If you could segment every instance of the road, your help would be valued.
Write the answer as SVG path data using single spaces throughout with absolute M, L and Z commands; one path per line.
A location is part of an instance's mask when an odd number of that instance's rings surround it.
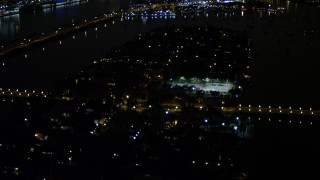
M 246 106 L 241 105 L 234 107 L 221 107 L 222 112 L 235 113 L 249 113 L 268 114 L 284 114 L 303 115 L 315 115 L 319 116 L 320 114 L 320 110 L 314 110 L 311 108 L 305 109 L 307 108 L 300 108 L 302 107 L 296 108 L 288 107 L 284 108 L 280 106 L 278 107 L 264 106 L 266 107 L 261 106 L 261 105 L 254 107 L 250 105 Z
M 39 43 L 67 34 L 90 26 L 96 24 L 109 20 L 111 20 L 122 15 L 122 13 L 131 12 L 136 12 L 145 11 L 150 9 L 153 7 L 138 7 L 140 8 L 136 8 L 127 10 L 122 10 L 118 12 L 108 13 L 110 14 L 104 14 L 100 16 L 96 16 L 93 18 L 88 20 L 84 20 L 80 22 L 74 23 L 66 27 L 61 27 L 56 30 L 52 32 L 47 34 L 43 34 L 33 37 L 29 39 L 25 39 L 22 41 L 14 44 L 10 44 L 6 46 L 2 46 L 0 50 L 0 57 L 18 50 L 21 50 L 29 47 L 38 43 Z

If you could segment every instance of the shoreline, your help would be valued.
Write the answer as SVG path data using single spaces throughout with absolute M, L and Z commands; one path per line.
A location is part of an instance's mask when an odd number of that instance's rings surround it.
M 82 29 L 104 21 L 113 19 L 121 15 L 121 13 L 119 13 L 115 12 L 115 13 L 108 14 L 104 14 L 99 17 L 95 17 L 89 20 L 85 20 L 81 22 L 77 23 L 70 24 L 69 26 L 62 28 L 61 27 L 57 29 L 57 30 L 45 35 L 46 34 L 42 34 L 31 38 L 21 42 L 17 42 L 16 44 L 8 44 L 7 47 L 3 47 L 1 48 L 5 49 L 0 51 L 0 57 L 2 56 L 9 55 L 14 52 L 24 49 L 42 42 L 62 36 Z
M 69 5 L 83 2 L 87 2 L 89 0 L 71 0 L 73 1 L 55 2 L 51 2 L 37 3 L 21 5 L 17 5 L 6 9 L 13 9 L 11 10 L 4 10 L 0 11 L 0 18 L 14 15 L 18 15 L 22 14 L 26 12 L 33 11 L 41 10 L 51 8 L 55 8 L 57 7 Z

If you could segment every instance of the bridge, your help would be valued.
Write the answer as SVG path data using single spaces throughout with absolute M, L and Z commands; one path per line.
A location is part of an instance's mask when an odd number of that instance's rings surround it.
M 221 106 L 220 109 L 223 113 L 232 113 L 237 114 L 241 113 L 252 114 L 278 114 L 301 115 L 308 116 L 306 115 L 313 116 L 320 116 L 320 110 L 316 110 L 311 108 L 306 108 L 298 107 L 300 108 L 285 107 L 277 106 L 279 107 L 265 106 L 257 105 L 259 106 L 245 105 L 240 104 L 237 106 Z M 17 89 L 13 90 L 14 89 L 8 89 L 0 88 L 0 96 L 17 97 L 24 98 L 37 97 L 41 97 L 54 99 L 67 100 L 71 100 L 71 98 L 69 97 L 53 97 L 49 94 L 42 91 L 38 92 L 34 91 L 21 90 Z M 162 105 L 166 107 L 167 107 L 168 111 L 173 112 L 180 112 L 181 108 L 179 104 L 173 103 L 166 103 Z M 203 105 L 199 104 L 194 106 L 200 109 L 205 109 L 207 105 Z M 135 107 L 134 109 L 138 111 L 142 111 L 147 107 Z
M 181 6 L 185 6 L 182 4 L 153 4 L 151 5 L 145 5 L 141 7 L 137 7 L 133 8 L 133 7 L 127 10 L 122 10 L 115 12 L 110 13 L 97 16 L 91 19 L 85 20 L 75 23 L 70 24 L 69 26 L 61 27 L 60 27 L 56 30 L 50 33 L 45 34 L 43 33 L 41 34 L 28 39 L 25 39 L 17 43 L 5 45 L 1 45 L 0 50 L 0 57 L 13 52 L 17 50 L 21 50 L 31 46 L 35 44 L 49 40 L 68 33 L 73 32 L 80 29 L 85 28 L 90 26 L 107 20 L 111 20 L 117 17 L 119 17 L 124 13 L 134 13 L 141 12 L 149 10 L 157 10 L 163 8 L 168 8 L 173 9 L 176 7 Z
M 24 98 L 22 97 L 26 98 L 36 96 L 41 96 L 46 98 L 47 97 L 47 93 L 42 92 L 44 91 L 39 92 L 33 91 L 35 90 L 31 91 L 23 90 L 15 89 L 17 90 L 9 89 L 0 88 L 0 95 L 3 96 L 19 97 Z
M 22 41 L 18 43 L 5 46 L 2 45 L 0 51 L 0 57 L 7 54 L 17 50 L 26 48 L 38 43 L 46 41 L 71 32 L 96 24 L 100 22 L 112 19 L 121 15 L 121 13 L 114 12 L 109 14 L 104 14 L 101 16 L 96 16 L 92 19 L 88 20 L 84 20 L 80 22 L 70 24 L 70 26 L 64 27 L 60 27 L 56 30 L 53 32 L 46 34 L 42 33 L 41 35 L 36 36 L 29 39 L 25 39 Z M 132 11 L 141 11 L 145 9 L 143 9 L 132 9 Z
M 245 106 L 240 104 L 238 106 L 226 107 L 228 106 L 223 106 L 220 108 L 222 112 L 229 113 L 248 113 L 267 114 L 283 114 L 302 115 L 315 115 L 319 116 L 320 114 L 320 110 L 315 110 L 311 108 L 306 109 L 301 107 L 295 109 L 291 107 L 285 107 L 277 106 L 279 107 L 265 106 L 260 106 L 262 105 L 254 106 L 249 105 Z
M 121 10 L 118 12 L 114 12 L 97 16 L 91 19 L 85 20 L 75 23 L 73 23 L 68 26 L 64 27 L 60 27 L 56 30 L 50 33 L 46 34 L 43 33 L 41 34 L 28 39 L 25 39 L 20 42 L 13 44 L 6 45 L 6 46 L 2 45 L 0 51 L 0 57 L 7 54 L 14 52 L 14 51 L 24 49 L 38 43 L 46 41 L 50 39 L 56 38 L 62 35 L 73 32 L 77 30 L 79 30 L 108 20 L 111 20 L 117 17 L 120 17 L 122 13 L 133 12 L 140 12 L 145 11 L 151 9 L 158 8 L 158 6 L 144 6 L 146 7 L 142 7 L 132 8 L 128 10 Z
M 39 91 L 31 90 L 33 91 L 28 90 L 10 89 L 0 88 L 0 97 L 6 97 L 23 98 L 40 97 L 51 99 L 67 100 L 67 101 L 72 99 L 69 97 L 56 97 L 50 96 L 50 93 L 47 93 L 43 91 Z
M 0 50 L 0 57 L 18 50 L 24 49 L 38 43 L 46 41 L 68 33 L 74 32 L 74 31 L 88 27 L 92 25 L 97 24 L 103 22 L 107 20 L 111 20 L 122 15 L 122 13 L 127 13 L 131 12 L 134 13 L 141 12 L 149 10 L 155 10 L 163 8 L 161 7 L 166 7 L 168 6 L 173 7 L 176 5 L 170 4 L 154 4 L 152 5 L 145 5 L 142 7 L 131 8 L 127 10 L 122 10 L 115 12 L 110 13 L 97 16 L 91 19 L 85 20 L 75 23 L 73 23 L 68 26 L 64 27 L 60 27 L 56 30 L 50 33 L 45 34 L 43 33 L 41 34 L 28 39 L 25 39 L 17 43 L 13 44 L 5 45 L 1 45 Z

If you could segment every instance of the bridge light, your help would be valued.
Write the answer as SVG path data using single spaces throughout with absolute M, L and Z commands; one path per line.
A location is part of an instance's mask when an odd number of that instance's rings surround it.
M 279 109 L 281 109 L 281 106 L 279 106 Z
M 239 104 L 239 107 L 241 107 L 241 104 Z
M 303 114 L 303 111 L 301 111 L 301 114 Z
M 312 109 L 313 108 L 310 108 L 310 112 Z
M 269 107 L 270 108 L 271 108 L 270 104 Z
M 299 109 L 301 110 L 301 106 Z
M 282 112 L 280 109 L 280 114 Z
M 291 107 L 288 108 L 291 109 Z
M 248 106 L 251 107 L 251 105 Z
M 292 111 L 289 112 L 292 113 Z
M 312 122 L 309 123 L 312 125 Z

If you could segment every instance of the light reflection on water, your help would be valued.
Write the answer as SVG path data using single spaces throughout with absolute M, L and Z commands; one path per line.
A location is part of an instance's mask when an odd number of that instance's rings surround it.
M 22 13 L 22 14 L 0 17 L 0 46 L 4 43 L 17 40 L 25 37 L 44 32 L 49 32 L 53 29 L 57 27 L 62 25 L 71 23 L 72 20 L 77 21 L 94 16 L 95 15 L 118 10 L 122 3 L 111 0 L 95 0 L 93 1 L 83 1 L 78 3 L 74 3 L 69 5 L 59 6 L 52 8 L 47 8 L 37 11 L 33 11 Z M 15 27 L 18 25 L 20 30 L 18 31 L 11 27 Z
M 34 47 L 27 51 L 9 58 L 5 60 L 5 66 L 0 67 L 0 84 L 12 88 L 34 87 L 41 90 L 50 87 L 52 83 L 68 74 L 77 72 L 91 61 L 104 55 L 107 51 L 124 43 L 128 40 L 132 40 L 137 34 L 150 31 L 156 27 L 177 24 L 205 24 L 209 23 L 247 31 L 253 38 L 258 53 L 254 70 L 254 88 L 246 98 L 253 100 L 258 99 L 262 105 L 262 101 L 281 104 L 281 99 L 277 100 L 269 97 L 276 97 L 286 95 L 295 102 L 300 91 L 304 89 L 296 86 L 297 81 L 301 87 L 307 78 L 315 78 L 307 73 L 301 75 L 299 67 L 303 66 L 316 75 L 317 70 L 312 66 L 301 65 L 301 54 L 310 53 L 311 55 L 316 48 L 308 47 L 308 42 L 303 35 L 303 29 L 312 28 L 319 34 L 319 29 L 316 25 L 303 22 L 304 17 L 298 16 L 295 21 L 289 16 L 280 14 L 276 20 L 272 17 L 260 20 L 269 15 L 259 13 L 254 17 L 249 17 L 245 12 L 243 17 L 227 16 L 218 13 L 210 15 L 206 18 L 201 17 L 192 19 L 179 18 L 173 19 L 140 19 L 121 22 L 117 21 L 99 25 L 63 38 Z M 239 152 L 244 168 L 248 168 L 246 162 L 253 160 L 249 175 L 253 179 L 271 179 L 280 175 L 293 176 L 292 171 L 302 175 L 301 171 L 302 165 L 309 168 L 307 176 L 314 173 L 311 163 L 316 163 L 319 158 L 317 154 L 319 138 L 317 118 L 313 119 L 282 117 L 252 116 L 248 117 L 244 116 L 246 120 L 250 119 L 246 125 L 252 125 L 254 136 L 251 135 L 243 152 Z M 319 35 L 313 41 L 313 47 L 319 47 Z M 302 91 L 303 99 L 309 96 L 305 93 L 310 93 L 309 89 Z M 302 59 L 307 63 L 313 63 L 308 59 Z M 299 59 L 294 58 L 298 53 Z M 285 34 L 279 36 L 279 32 Z M 301 49 L 300 55 L 297 49 Z M 269 47 L 280 47 L 274 49 Z M 283 76 L 284 72 L 289 73 Z M 291 45 L 286 44 L 291 41 Z M 247 172 L 242 172 L 247 176 Z M 315 20 L 314 16 L 311 21 Z
M 22 88 L 27 87 L 35 87 L 39 89 L 48 89 L 52 83 L 71 73 L 77 72 L 92 60 L 103 55 L 112 48 L 120 45 L 129 40 L 133 39 L 137 34 L 149 31 L 154 28 L 161 26 L 177 24 L 197 24 L 199 25 L 212 24 L 219 27 L 221 26 L 242 31 L 247 31 L 252 38 L 257 53 L 253 68 L 253 87 L 247 90 L 244 99 L 244 103 L 248 104 L 253 103 L 277 105 L 289 104 L 307 107 L 319 107 L 319 96 L 317 96 L 319 89 L 310 85 L 316 81 L 315 77 L 319 76 L 318 70 L 313 66 L 314 60 L 313 56 L 317 56 L 316 51 L 320 47 L 319 40 L 319 11 L 315 8 L 293 5 L 286 1 L 283 5 L 289 6 L 287 14 L 283 13 L 258 12 L 257 14 L 251 14 L 243 11 L 243 16 L 235 13 L 200 14 L 191 18 L 179 17 L 175 19 L 171 19 L 166 16 L 163 18 L 146 18 L 133 20 L 124 18 L 124 22 L 106 23 L 77 33 L 68 37 L 63 37 L 61 45 L 58 44 L 60 40 L 46 43 L 38 47 L 32 48 L 26 52 L 28 58 L 18 54 L 13 57 L 5 59 L 5 66 L 2 66 L 0 82 L 2 86 Z M 314 39 L 307 39 L 303 34 L 306 29 L 310 29 L 314 30 Z M 55 12 L 62 16 L 63 14 L 72 17 L 73 12 L 65 13 Z M 21 23 L 21 27 L 27 24 Z M 301 65 L 301 59 L 305 61 Z M 69 18 L 68 23 L 73 21 Z

